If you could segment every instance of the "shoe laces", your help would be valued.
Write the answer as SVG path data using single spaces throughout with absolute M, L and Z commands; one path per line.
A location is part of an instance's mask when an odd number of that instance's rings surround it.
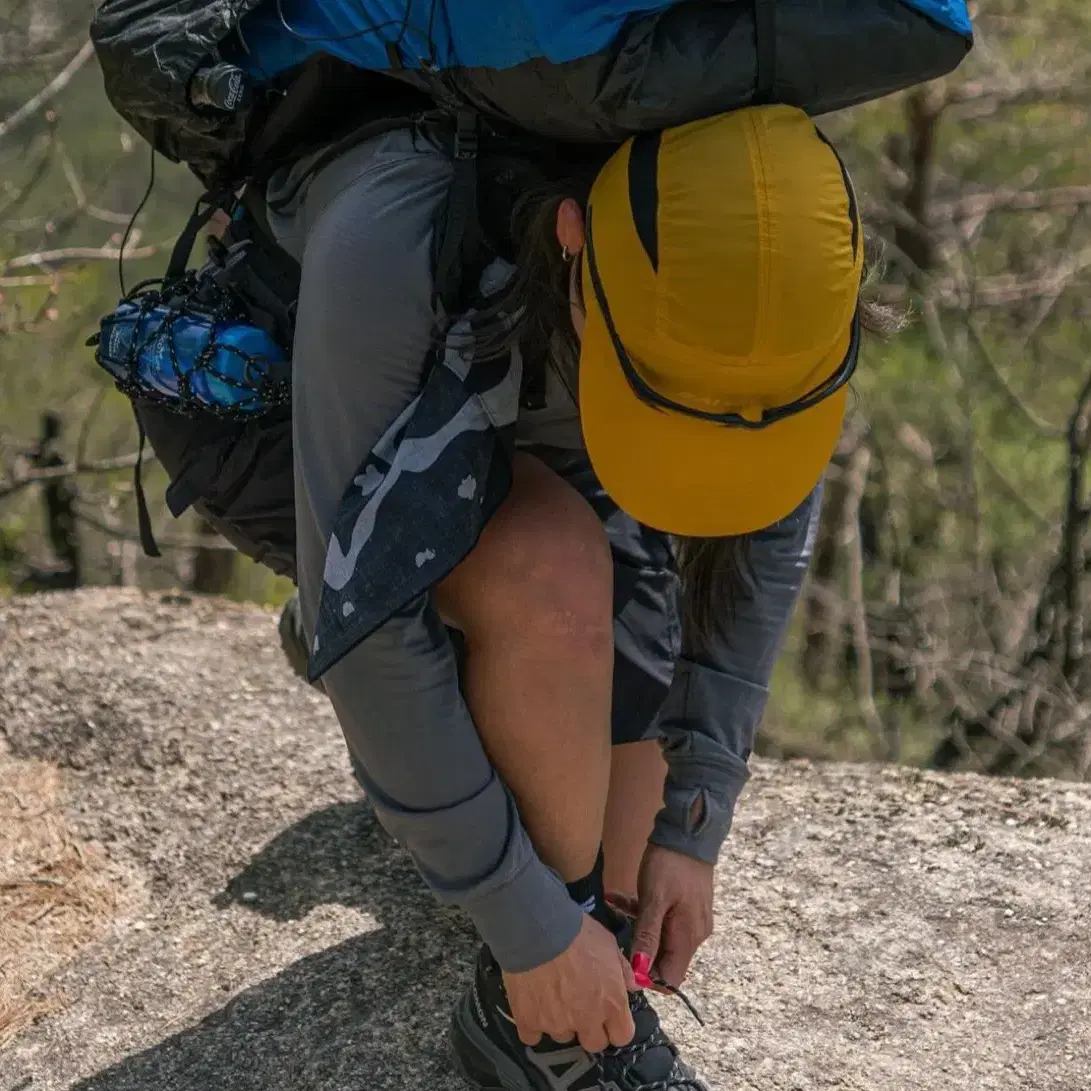
M 691 1000 L 678 988 L 670 984 L 659 978 L 651 978 L 652 982 L 656 987 L 681 1000 L 690 1013 L 700 1026 L 705 1027 L 705 1021 Z
M 610 1047 L 600 1055 L 600 1067 L 605 1063 L 620 1064 L 622 1085 L 636 1091 L 707 1091 L 706 1086 L 693 1077 L 672 1073 L 668 1078 L 651 1081 L 642 1080 L 638 1074 L 634 1080 L 634 1072 L 643 1057 L 653 1049 L 666 1049 L 677 1060 L 676 1048 L 662 1029 L 659 1019 L 642 991 L 630 993 L 630 1009 L 634 1018 L 634 1024 L 639 1025 L 637 1017 L 649 1009 L 654 1019 L 654 1025 L 649 1033 L 622 1047 Z M 705 1022 L 692 1002 L 676 987 L 670 985 L 660 979 L 652 978 L 653 984 L 681 1000 L 700 1025 L 704 1026 Z

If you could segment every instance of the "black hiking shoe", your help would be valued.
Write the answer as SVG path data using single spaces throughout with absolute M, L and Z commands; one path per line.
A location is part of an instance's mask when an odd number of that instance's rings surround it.
M 664 1031 L 657 1013 L 643 992 L 630 993 L 630 1008 L 636 1029 L 634 1039 L 628 1046 L 608 1049 L 601 1057 L 604 1087 L 645 1091 L 709 1091 L 707 1085 L 679 1058 L 677 1048 Z
M 629 995 L 636 1031 L 633 1043 L 620 1049 L 612 1048 L 601 1054 L 589 1054 L 575 1043 L 560 1045 L 547 1040 L 533 1048 L 521 1043 L 504 992 L 501 970 L 485 946 L 478 959 L 474 981 L 455 1008 L 451 1023 L 451 1040 L 456 1062 L 466 1081 L 481 1091 L 708 1091 L 707 1086 L 678 1058 L 677 1051 L 662 1029 L 658 1017 L 642 992 Z

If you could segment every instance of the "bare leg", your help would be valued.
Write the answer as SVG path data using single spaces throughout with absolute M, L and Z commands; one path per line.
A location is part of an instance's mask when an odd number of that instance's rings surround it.
M 488 525 L 473 553 L 436 589 L 436 603 L 445 620 L 466 634 L 466 661 L 463 681 L 468 705 L 488 755 L 517 800 L 522 819 L 541 858 L 570 883 L 592 872 L 601 842 L 610 777 L 610 722 L 613 652 L 612 606 L 613 570 L 605 532 L 595 513 L 579 494 L 535 458 L 521 454 L 516 456 L 514 485 L 506 503 Z
M 666 766 L 658 742 L 653 740 L 613 747 L 608 798 L 603 839 L 605 858 L 605 888 L 608 893 L 618 893 L 635 898 L 637 893 L 637 878 L 641 861 L 657 815 L 662 806 Z

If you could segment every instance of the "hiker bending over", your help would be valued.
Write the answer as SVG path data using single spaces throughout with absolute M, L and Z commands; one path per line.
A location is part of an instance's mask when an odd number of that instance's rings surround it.
M 830 0 L 818 5 L 766 0 L 465 0 L 102 0 L 91 33 L 111 101 L 159 151 L 190 166 L 208 189 L 173 253 L 162 287 L 140 285 L 103 323 L 96 356 L 132 399 L 142 431 L 170 476 L 167 503 L 176 516 L 192 505 L 242 551 L 298 583 L 306 673 L 329 693 L 359 776 L 384 826 L 406 847 L 434 895 L 467 911 L 483 941 L 475 977 L 452 1017 L 454 1051 L 470 1082 L 489 1091 L 689 1091 L 703 1087 L 662 1031 L 647 993 L 678 988 L 712 926 L 714 869 L 743 784 L 774 661 L 803 580 L 819 515 L 821 476 L 838 438 L 863 328 L 878 319 L 859 299 L 864 260 L 859 214 L 843 164 L 809 119 L 952 71 L 972 45 L 964 0 Z M 186 274 L 190 246 L 217 207 L 231 219 L 209 266 Z M 141 507 L 144 548 L 154 548 L 146 507 Z
M 458 1007 L 452 1027 L 458 1058 L 477 1085 L 532 1087 L 700 1087 L 664 1035 L 643 989 L 679 985 L 712 926 L 714 867 L 742 786 L 775 657 L 806 570 L 819 512 L 819 481 L 838 437 L 867 308 L 859 303 L 864 247 L 855 199 L 840 160 L 801 111 L 775 106 L 718 117 L 627 142 L 595 177 L 574 177 L 525 197 L 516 213 L 517 263 L 487 266 L 477 307 L 434 346 L 433 233 L 453 171 L 449 158 L 420 132 L 400 130 L 357 147 L 324 169 L 270 221 L 281 243 L 303 259 L 293 389 L 300 605 L 315 657 L 366 609 L 365 591 L 436 572 L 435 582 L 332 664 L 322 678 L 381 823 L 409 850 L 435 895 L 467 910 L 484 941 L 475 985 Z M 461 521 L 487 491 L 470 451 L 512 432 L 512 487 L 465 556 L 451 555 Z M 536 360 L 543 368 L 533 409 L 524 395 Z M 577 1058 L 587 1069 L 576 1082 L 555 1082 Z M 462 668 L 448 629 L 461 633 Z

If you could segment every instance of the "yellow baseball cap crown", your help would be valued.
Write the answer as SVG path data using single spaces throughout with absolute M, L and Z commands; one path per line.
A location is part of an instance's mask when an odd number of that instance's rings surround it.
M 711 537 L 749 533 L 791 514 L 817 483 L 836 446 L 859 345 L 859 296 L 863 267 L 863 242 L 852 185 L 839 157 L 803 111 L 782 105 L 745 109 L 660 132 L 643 134 L 625 143 L 601 171 L 590 196 L 582 271 L 587 316 L 580 361 L 580 415 L 591 463 L 608 494 L 630 515 L 648 525 L 676 535 Z

